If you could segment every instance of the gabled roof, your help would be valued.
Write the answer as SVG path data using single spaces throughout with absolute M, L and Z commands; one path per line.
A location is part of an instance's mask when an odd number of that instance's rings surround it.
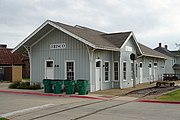
M 138 43 L 142 51 L 142 55 L 145 56 L 154 57 L 159 58 L 166 59 L 167 56 L 150 48 L 140 43 Z
M 23 47 L 28 47 L 32 46 L 38 42 L 44 37 L 49 34 L 49 33 L 55 29 L 57 29 L 73 37 L 87 45 L 91 46 L 93 48 L 98 49 L 102 49 L 116 51 L 120 51 L 120 47 L 121 49 L 132 36 L 135 43 L 140 54 L 145 55 L 147 55 L 152 57 L 165 58 L 161 56 L 163 54 L 159 54 L 152 50 L 152 49 L 145 46 L 140 44 L 140 45 L 138 44 L 134 35 L 133 32 L 127 32 L 111 33 L 109 34 L 95 30 L 86 27 L 78 26 L 80 25 L 72 26 L 61 23 L 48 20 L 47 20 L 31 34 L 26 38 L 18 45 L 14 48 L 13 52 L 22 52 L 26 49 Z
M 165 56 L 174 57 L 174 54 L 172 53 L 166 48 L 159 46 L 154 49 L 155 50 L 161 53 L 167 55 Z
M 61 23 L 48 20 L 45 22 L 39 27 L 31 34 L 26 38 L 18 45 L 14 48 L 13 52 L 22 51 L 20 52 L 24 51 L 24 46 L 31 46 L 35 44 L 39 41 L 45 36 L 55 29 L 57 29 L 73 37 L 90 46 L 96 49 L 102 49 L 115 51 L 119 51 L 120 46 L 122 46 L 125 41 L 130 37 L 132 32 L 124 32 L 113 34 L 109 34 L 88 28 L 77 25 L 76 26 L 72 26 Z M 115 39 L 111 41 L 107 38 L 111 37 L 116 38 L 116 39 Z M 117 41 L 117 37 L 119 38 L 119 44 L 115 43 Z
M 117 47 L 120 48 L 121 48 L 121 47 L 127 39 L 131 34 L 133 32 L 121 32 L 117 33 L 113 33 L 107 34 L 102 34 L 101 36 Z
M 1 66 L 8 65 L 14 65 L 12 64 L 17 65 L 22 65 L 23 63 L 21 60 L 22 55 L 17 53 L 11 53 L 12 49 L 4 48 L 0 48 L 0 64 Z
M 85 27 L 77 25 L 73 26 L 67 25 L 57 22 L 50 21 L 59 27 L 63 28 L 73 34 L 85 40 L 86 42 L 84 43 L 88 42 L 87 44 L 95 48 L 106 48 L 106 49 L 108 48 L 113 50 L 118 49 L 117 47 L 110 42 L 105 39 L 102 37 L 101 36 L 102 34 L 106 34 L 105 33 L 98 31 Z

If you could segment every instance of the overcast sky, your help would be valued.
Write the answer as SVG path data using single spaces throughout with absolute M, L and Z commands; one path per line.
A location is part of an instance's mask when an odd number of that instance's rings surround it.
M 116 32 L 129 31 L 133 31 L 138 42 L 150 47 L 153 48 L 157 47 L 159 42 L 161 42 L 163 46 L 167 44 L 169 49 L 173 50 L 177 49 L 175 43 L 180 43 L 180 0 L 0 0 L 0 44 L 7 44 L 9 48 L 13 48 L 17 45 L 39 26 L 48 19 L 60 22 L 71 25 L 76 25 L 76 24 L 88 27 L 105 32 L 109 33 Z

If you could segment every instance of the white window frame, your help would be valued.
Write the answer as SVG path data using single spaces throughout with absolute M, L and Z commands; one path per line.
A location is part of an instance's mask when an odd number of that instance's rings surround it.
M 113 81 L 119 81 L 119 61 L 114 61 L 113 64 Z M 115 80 L 115 74 L 114 67 L 114 63 L 117 63 L 118 65 L 118 80 Z
M 67 79 L 67 62 L 73 62 L 73 68 L 74 72 L 73 70 L 74 74 L 74 79 L 72 80 L 75 80 L 75 60 L 65 60 L 65 79 Z
M 104 82 L 110 82 L 110 62 L 108 61 L 104 61 Z M 108 80 L 106 80 L 105 73 L 106 72 L 105 69 L 106 65 L 105 67 L 105 63 L 108 63 Z
M 123 61 L 123 66 L 122 64 L 123 69 L 122 67 L 123 75 L 123 81 L 127 81 L 127 61 Z M 126 79 L 124 79 L 124 63 L 126 63 L 126 69 L 125 73 Z
M 45 61 L 44 65 L 45 63 L 44 71 L 45 69 L 44 77 L 46 80 L 46 75 L 47 69 L 46 71 L 47 66 L 47 62 L 50 61 L 52 61 L 53 63 L 53 68 L 52 66 L 53 70 L 53 75 L 54 77 L 54 60 L 50 59 L 49 60 L 45 60 Z

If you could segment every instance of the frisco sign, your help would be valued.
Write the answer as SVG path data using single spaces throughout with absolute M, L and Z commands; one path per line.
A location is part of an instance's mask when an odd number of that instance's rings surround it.
M 50 44 L 50 49 L 65 49 L 66 47 L 66 43 L 61 43 L 57 44 Z

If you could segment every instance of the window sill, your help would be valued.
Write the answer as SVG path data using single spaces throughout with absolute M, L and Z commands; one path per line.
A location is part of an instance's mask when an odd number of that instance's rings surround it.
M 106 83 L 110 82 L 110 80 L 106 81 L 104 79 L 105 84 Z
M 119 80 L 112 80 L 112 82 L 119 82 Z

